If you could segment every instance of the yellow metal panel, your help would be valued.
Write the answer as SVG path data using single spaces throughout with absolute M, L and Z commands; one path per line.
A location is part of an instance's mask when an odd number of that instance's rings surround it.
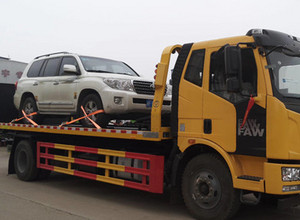
M 66 157 L 64 156 L 54 155 L 54 160 L 62 161 L 65 162 L 74 163 L 74 158 Z
M 125 171 L 125 166 L 114 164 L 109 164 L 102 162 L 97 162 L 97 166 L 98 168 L 102 168 L 111 170 L 120 171 Z
M 56 144 L 53 146 L 57 149 L 68 150 L 74 151 L 75 150 L 75 146 L 71 145 L 57 144 Z
M 285 105 L 275 97 L 268 97 L 267 120 L 267 157 L 275 159 L 287 159 L 300 160 L 300 136 L 299 138 L 300 130 L 300 114 L 286 109 Z
M 108 183 L 117 185 L 124 186 L 124 180 L 114 178 L 108 177 L 97 175 L 96 180 L 99 181 L 105 182 Z
M 263 178 L 264 176 L 264 164 L 267 160 L 266 158 L 262 157 L 249 156 L 241 155 L 231 155 L 235 160 L 236 163 L 239 164 L 239 165 L 241 169 L 241 173 L 238 175 L 242 176 L 242 175 L 259 177 Z
M 74 170 L 71 170 L 59 167 L 54 167 L 54 171 L 66 174 L 73 175 L 74 175 Z
M 174 50 L 183 47 L 180 45 L 174 45 L 165 48 L 161 56 L 161 59 L 159 64 L 158 65 L 156 78 L 155 83 L 155 92 L 151 114 L 151 132 L 159 132 L 161 129 L 161 112 L 164 94 L 165 92 L 166 82 L 168 71 L 171 53 L 175 51 Z
M 121 151 L 110 150 L 104 149 L 98 149 L 98 154 L 105 155 L 120 157 L 125 157 L 125 153 L 127 152 Z
M 156 142 L 167 139 L 171 139 L 171 137 L 164 137 L 163 135 L 163 131 L 161 130 L 157 131 L 159 132 L 158 138 L 150 138 L 143 135 L 144 131 L 137 134 L 130 133 L 112 132 L 107 132 L 89 131 L 71 130 L 57 129 L 49 128 L 43 127 L 45 128 L 33 127 L 26 127 L 27 125 L 21 126 L 23 127 L 11 126 L 7 124 L 6 124 L 4 125 L 0 125 L 0 129 L 31 132 L 36 132 L 54 134 L 63 134 L 81 136 L 101 137 L 108 138 L 130 139 L 141 140 L 156 141 Z
M 206 119 L 211 119 L 212 123 L 212 134 L 203 134 L 203 137 L 210 140 L 223 148 L 226 152 L 235 152 L 236 148 L 236 110 L 233 104 L 226 100 L 214 94 L 207 91 L 203 91 L 203 117 Z
M 299 191 L 286 192 L 282 192 L 282 188 L 285 184 L 285 186 L 292 185 L 300 185 L 300 181 L 284 182 L 282 181 L 281 170 L 282 167 L 293 167 L 300 168 L 300 164 L 292 164 L 294 165 L 288 164 L 281 164 L 269 163 L 265 163 L 264 169 L 265 171 L 265 181 L 266 193 L 273 194 L 283 195 L 284 194 L 295 194 L 300 193 L 300 189 Z
M 253 181 L 241 179 L 234 178 L 233 182 L 234 188 L 246 190 L 260 192 L 264 192 L 264 180 L 257 181 Z

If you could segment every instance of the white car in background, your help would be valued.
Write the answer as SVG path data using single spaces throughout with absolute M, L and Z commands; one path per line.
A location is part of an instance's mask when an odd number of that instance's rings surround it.
M 123 62 L 101 58 L 85 56 L 63 52 L 57 53 L 44 55 L 36 58 L 27 66 L 21 78 L 18 83 L 14 97 L 14 103 L 17 109 L 22 110 L 27 114 L 38 111 L 39 115 L 31 116 L 33 120 L 39 120 L 40 115 L 69 115 L 84 116 L 80 108 L 82 105 L 87 114 L 103 108 L 104 112 L 90 117 L 98 124 L 105 127 L 111 119 L 133 119 L 142 114 L 150 114 L 154 92 L 154 82 L 142 78 L 129 66 Z M 166 113 L 171 112 L 171 89 L 168 87 L 165 94 L 164 103 L 162 111 Z M 92 126 L 88 119 L 80 120 L 84 126 Z

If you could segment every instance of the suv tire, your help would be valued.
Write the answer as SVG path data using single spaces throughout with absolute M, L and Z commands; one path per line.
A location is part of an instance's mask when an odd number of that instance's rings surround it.
M 26 97 L 22 103 L 20 110 L 20 114 L 21 118 L 23 116 L 22 111 L 23 110 L 26 114 L 27 115 L 38 111 L 36 103 L 33 97 Z M 38 113 L 37 115 L 29 116 L 27 117 L 29 118 L 34 121 L 34 122 L 39 123 L 39 118 L 40 120 Z M 23 120 L 24 125 L 25 124 L 30 124 L 30 123 L 25 117 Z
M 78 106 L 79 112 L 80 117 L 84 116 L 84 114 L 81 109 L 81 107 L 82 105 L 87 114 L 89 114 L 98 110 L 102 110 L 103 109 L 103 105 L 100 98 L 95 94 L 89 94 L 83 98 L 81 104 Z M 94 115 L 90 116 L 91 119 L 97 123 L 101 127 L 106 127 L 109 121 L 109 120 L 108 116 L 103 113 L 101 113 Z M 81 124 L 85 127 L 93 127 L 93 124 L 86 118 L 81 120 Z

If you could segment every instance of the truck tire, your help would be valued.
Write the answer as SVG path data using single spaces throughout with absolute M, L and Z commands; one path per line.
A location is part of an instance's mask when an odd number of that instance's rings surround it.
M 26 115 L 30 114 L 31 113 L 36 112 L 38 111 L 36 103 L 33 97 L 26 97 L 22 103 L 20 110 L 20 116 L 23 117 L 22 110 L 26 113 Z M 31 116 L 27 117 L 29 118 L 34 121 L 34 122 L 39 123 L 39 119 L 40 119 L 38 114 L 36 115 Z M 24 124 L 30 124 L 30 122 L 25 118 L 22 120 Z
M 90 94 L 86 96 L 85 96 L 82 101 L 80 106 L 79 107 L 80 117 L 84 116 L 84 114 L 80 108 L 82 105 L 87 114 L 91 113 L 95 111 L 103 109 L 103 105 L 99 97 L 95 94 Z M 89 117 L 94 121 L 101 127 L 106 127 L 109 121 L 108 116 L 103 113 L 98 113 L 100 114 L 93 115 Z M 81 120 L 82 125 L 86 127 L 93 127 L 93 124 L 86 118 Z
M 31 181 L 36 179 L 38 175 L 38 169 L 36 166 L 36 160 L 33 151 L 32 147 L 29 141 L 25 140 L 21 140 L 17 145 L 14 156 L 14 165 L 16 173 L 19 179 L 25 181 Z
M 240 206 L 239 191 L 233 188 L 231 176 L 226 164 L 216 155 L 212 154 L 203 154 L 195 157 L 188 163 L 184 171 L 182 179 L 182 193 L 184 201 L 191 214 L 198 219 L 207 219 L 214 220 L 229 219 L 237 212 Z

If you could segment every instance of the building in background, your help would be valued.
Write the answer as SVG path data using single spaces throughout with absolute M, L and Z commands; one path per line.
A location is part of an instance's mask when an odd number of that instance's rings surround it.
M 27 65 L 27 63 L 10 60 L 9 58 L 0 57 L 0 121 L 6 122 L 10 122 L 10 121 L 18 116 L 18 112 L 13 103 L 13 97 L 15 90 L 15 85 L 16 83 L 20 78 L 23 73 L 24 70 Z

